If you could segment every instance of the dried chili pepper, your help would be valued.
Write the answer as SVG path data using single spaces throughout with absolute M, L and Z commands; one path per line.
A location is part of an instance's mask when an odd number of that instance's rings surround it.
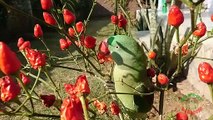
M 6 76 L 0 79 L 0 83 L 1 93 L 0 91 L 1 96 L 1 100 L 5 102 L 7 102 L 13 99 L 19 95 L 20 93 L 21 88 L 20 87 L 18 84 L 13 81 L 12 77 L 8 76 Z
M 77 79 L 75 84 L 74 85 L 72 84 L 65 84 L 64 86 L 67 93 L 71 95 L 70 96 L 74 95 L 78 95 L 82 93 L 86 94 L 90 94 L 90 90 L 89 86 L 88 81 L 85 75 L 80 75 Z
M 96 108 L 100 114 L 103 114 L 107 111 L 107 107 L 106 103 L 102 101 L 101 103 L 99 100 L 95 100 L 93 103 Z
M 50 94 L 51 95 L 40 95 L 40 97 L 42 100 L 43 104 L 47 107 L 51 107 L 54 103 L 56 99 L 54 95 Z
M 24 84 L 25 85 L 29 84 L 31 81 L 25 74 L 20 72 L 20 75 L 19 75 L 21 79 Z
M 32 68 L 37 69 L 40 67 L 41 67 L 45 66 L 46 62 L 46 54 L 45 53 L 41 53 L 40 51 L 33 49 L 27 48 L 25 49 L 27 60 L 28 58 L 30 65 L 31 63 Z
M 112 114 L 114 115 L 118 115 L 120 113 L 120 109 L 118 105 L 115 101 L 112 101 L 110 105 L 110 109 Z

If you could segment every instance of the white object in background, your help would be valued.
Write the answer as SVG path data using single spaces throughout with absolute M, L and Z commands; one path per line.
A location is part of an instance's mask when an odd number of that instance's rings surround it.
M 162 1 L 163 3 L 163 0 L 158 0 L 158 6 L 157 10 L 160 11 L 162 10 L 163 5 Z
M 208 11 L 209 11 L 213 12 L 213 0 L 205 0 L 203 4 L 205 5 L 203 6 L 206 6 Z

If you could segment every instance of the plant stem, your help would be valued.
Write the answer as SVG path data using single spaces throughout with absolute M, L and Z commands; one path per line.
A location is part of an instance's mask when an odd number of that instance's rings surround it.
M 102 76 L 104 76 L 106 75 L 102 73 L 93 63 L 86 55 L 76 44 L 73 44 L 78 52 L 82 55 L 87 62 L 93 67 L 96 72 Z M 69 35 L 65 30 L 61 31 L 70 39 L 72 43 L 76 43 L 75 42 Z
M 60 118 L 60 116 L 58 115 L 53 115 L 45 114 L 35 113 L 31 115 L 28 116 L 34 116 L 43 117 L 47 117 L 56 118 Z
M 159 120 L 163 120 L 163 114 L 164 100 L 164 91 L 160 91 L 160 95 L 159 106 Z
M 34 90 L 37 84 L 41 71 L 42 68 L 40 68 L 39 67 L 38 72 L 36 79 L 30 92 L 31 95 Z
M 211 95 L 212 101 L 213 103 L 213 83 L 209 83 L 208 85 Z
M 118 9 L 118 0 L 114 0 L 115 7 L 114 9 L 114 13 L 117 17 Z
M 61 98 L 62 100 L 61 94 L 60 96 L 59 90 L 52 78 L 50 76 L 47 70 L 46 69 L 45 67 L 44 72 L 46 76 L 52 83 L 55 88 L 55 90 L 57 93 L 60 99 Z
M 193 32 L 195 29 L 195 15 L 194 8 L 192 8 L 190 9 L 191 19 L 191 31 Z
M 38 78 L 39 81 L 43 83 L 47 86 L 51 88 L 53 90 L 54 90 L 56 89 L 44 80 L 42 78 Z M 21 72 L 30 76 L 36 79 L 37 77 L 37 76 L 31 73 L 27 73 L 22 70 Z
M 176 37 L 178 44 L 178 60 L 177 71 L 176 69 L 177 73 L 175 74 L 179 74 L 181 70 L 182 66 L 182 46 L 180 46 L 181 40 L 180 42 L 179 36 L 180 38 L 179 33 L 179 27 L 177 27 L 176 30 L 176 35 L 177 39 Z
M 29 99 L 28 95 L 27 98 L 22 102 L 21 103 L 18 99 L 14 101 L 19 105 L 18 108 L 15 108 L 17 109 L 12 112 L 15 113 L 19 111 L 22 107 L 28 112 L 31 113 L 31 112 L 25 105 L 25 104 Z
M 213 61 L 213 59 L 211 58 L 198 57 L 194 57 L 200 59 L 209 60 Z
M 154 94 L 154 92 L 146 93 L 130 93 L 116 92 L 108 92 L 108 94 L 119 94 L 132 95 L 141 95 L 139 96 L 143 95 L 142 96 L 150 95 Z
M 119 3 L 119 7 L 124 14 L 127 18 L 131 25 L 133 26 L 133 24 L 130 18 L 130 17 L 121 5 Z M 129 28 L 130 28 L 130 27 L 129 26 Z
M 91 101 L 88 102 L 89 104 L 95 101 L 103 98 L 111 92 L 106 92 L 106 93 L 101 95 L 96 98 L 91 100 Z
M 86 28 L 92 13 L 96 4 L 96 0 L 93 0 L 93 3 L 88 16 L 87 17 L 86 21 L 84 23 L 85 28 Z
M 89 120 L 89 116 L 88 111 L 86 105 L 85 99 L 83 95 L 83 93 L 80 97 L 80 99 L 82 106 L 84 114 L 84 116 L 85 120 Z
M 111 99 L 112 97 L 113 101 L 117 102 L 117 98 L 115 94 L 111 94 Z M 119 115 L 120 120 L 124 120 L 124 117 L 122 112 L 120 112 Z M 108 89 L 109 94 L 110 92 L 114 92 L 114 90 L 110 89 Z M 111 78 L 108 79 L 111 80 Z M 110 75 L 110 77 L 111 77 L 111 76 Z
M 154 92 L 146 93 L 139 93 L 141 94 L 137 93 L 131 93 L 117 92 L 108 92 L 110 91 L 107 92 L 104 94 L 100 96 L 95 99 L 93 99 L 90 101 L 89 102 L 89 103 L 94 102 L 94 101 L 102 98 L 109 94 L 118 94 L 131 95 L 138 95 L 143 96 L 150 95 L 154 94 Z
M 197 36 L 195 42 L 195 43 L 192 50 L 191 56 L 194 56 L 195 54 L 195 52 L 199 38 Z
M 72 53 L 71 53 L 69 49 L 67 49 L 67 51 L 69 54 L 70 55 L 71 55 L 75 63 L 78 67 L 80 70 L 81 68 L 76 60 L 76 59 Z
M 73 70 L 80 72 L 86 72 L 92 75 L 94 75 L 96 74 L 90 71 L 86 71 L 82 69 L 75 68 L 64 66 L 57 65 L 53 65 L 51 66 L 56 67 L 63 68 Z
M 23 89 L 27 95 L 28 96 L 27 99 L 30 99 L 31 106 L 33 111 L 31 112 L 34 113 L 34 107 L 33 102 L 31 96 L 31 95 L 28 91 L 23 82 L 19 77 L 19 73 L 15 76 L 17 80 L 20 84 Z
M 40 39 L 42 43 L 45 47 L 48 53 L 49 57 L 51 56 L 50 51 L 50 50 L 44 41 L 43 38 L 38 38 Z
M 211 38 L 213 38 L 213 35 L 209 36 L 208 36 L 201 40 L 199 40 L 198 44 L 199 44 Z

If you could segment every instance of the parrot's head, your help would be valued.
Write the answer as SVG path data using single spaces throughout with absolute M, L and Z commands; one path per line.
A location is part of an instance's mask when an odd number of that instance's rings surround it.
M 137 52 L 136 48 L 137 44 L 137 42 L 132 38 L 128 36 L 124 35 L 115 35 L 117 36 L 112 36 L 107 39 L 108 48 L 112 56 L 112 58 L 115 62 L 118 65 L 122 65 L 124 61 L 125 61 L 125 62 L 129 60 L 129 58 L 135 57 Z

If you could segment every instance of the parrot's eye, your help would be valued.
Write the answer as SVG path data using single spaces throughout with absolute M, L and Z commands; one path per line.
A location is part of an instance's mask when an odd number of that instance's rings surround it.
M 117 49 L 120 47 L 118 45 L 114 47 Z

